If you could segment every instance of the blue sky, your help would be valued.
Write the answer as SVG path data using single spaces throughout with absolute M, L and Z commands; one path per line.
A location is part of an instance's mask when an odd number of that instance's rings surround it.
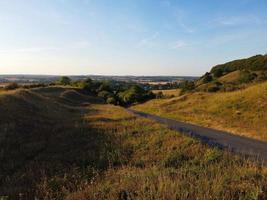
M 200 75 L 209 70 L 213 65 L 235 59 L 260 54 L 267 53 L 267 0 L 113 0 L 0 0 L 0 74 L 91 74 L 114 75 Z

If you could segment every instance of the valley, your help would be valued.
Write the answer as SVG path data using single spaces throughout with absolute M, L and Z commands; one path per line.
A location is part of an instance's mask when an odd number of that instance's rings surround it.
M 0 195 L 13 199 L 18 197 L 26 199 L 109 199 L 132 198 L 142 199 L 153 198 L 159 199 L 192 198 L 212 199 L 218 197 L 229 199 L 237 196 L 244 198 L 265 198 L 267 194 L 267 172 L 265 167 L 234 155 L 205 145 L 196 140 L 171 130 L 150 120 L 139 118 L 127 112 L 122 107 L 104 104 L 102 99 L 85 94 L 80 89 L 64 87 L 51 87 L 26 90 L 18 90 L 0 94 L 1 108 L 1 119 L 0 123 L 1 133 L 1 171 Z

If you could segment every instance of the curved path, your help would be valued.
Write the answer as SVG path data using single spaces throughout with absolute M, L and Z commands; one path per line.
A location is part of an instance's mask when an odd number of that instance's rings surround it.
M 260 161 L 265 165 L 267 165 L 267 144 L 266 142 L 231 134 L 226 132 L 191 124 L 178 121 L 161 117 L 154 115 L 130 109 L 127 109 L 127 111 L 137 116 L 147 118 L 155 121 L 159 123 L 167 125 L 170 129 L 179 131 L 186 135 L 194 137 L 199 139 L 203 142 L 208 144 L 212 146 L 216 146 L 223 149 L 227 149 L 232 152 L 247 156 L 251 159 Z

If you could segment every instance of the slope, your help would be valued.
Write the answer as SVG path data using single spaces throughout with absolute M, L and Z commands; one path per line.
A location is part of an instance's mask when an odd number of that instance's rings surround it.
M 0 95 L 0 102 L 1 117 L 0 126 L 1 146 L 0 161 L 0 197 L 5 196 L 12 199 L 124 199 L 233 199 L 238 197 L 244 199 L 267 199 L 267 173 L 266 168 L 217 149 L 208 147 L 193 139 L 179 134 L 151 121 L 138 118 L 126 112 L 123 108 L 104 104 L 96 98 L 84 94 L 79 90 L 72 88 L 44 88 L 32 90 L 22 90 Z
M 245 89 L 233 92 L 215 93 L 209 93 L 201 92 L 191 93 L 175 98 L 165 100 L 159 99 L 150 101 L 133 107 L 135 109 L 183 121 L 198 124 L 203 126 L 210 127 L 231 132 L 235 134 L 243 135 L 245 136 L 267 141 L 267 82 L 264 83 L 258 84 Z

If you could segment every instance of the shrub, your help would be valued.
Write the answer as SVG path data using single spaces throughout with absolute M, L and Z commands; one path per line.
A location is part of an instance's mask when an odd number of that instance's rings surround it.
M 219 87 L 215 85 L 211 85 L 213 86 L 209 86 L 207 89 L 208 92 L 216 92 L 220 90 L 220 87 Z
M 109 97 L 112 97 L 113 96 L 112 93 L 111 93 L 107 91 L 100 91 L 98 94 L 99 97 L 106 99 Z
M 108 97 L 106 101 L 106 103 L 116 105 L 116 99 L 113 97 Z
M 185 81 L 181 83 L 180 83 L 179 87 L 183 90 L 181 92 L 183 93 L 189 91 L 191 91 L 195 89 L 195 83 L 192 81 L 186 81 L 188 80 Z
M 147 91 L 145 90 L 141 87 L 137 85 L 132 85 L 130 88 L 124 91 L 119 93 L 118 95 L 120 102 L 120 104 L 125 105 L 129 105 L 134 103 L 138 103 L 154 98 L 155 96 L 151 91 Z
M 93 81 L 89 78 L 85 79 L 87 80 L 82 81 L 81 88 L 86 92 L 95 93 L 95 90 Z
M 19 86 L 18 84 L 14 82 L 15 83 L 9 83 L 9 84 L 5 86 L 5 90 L 14 90 L 20 87 Z
M 214 77 L 218 78 L 222 76 L 223 74 L 223 70 L 219 68 L 217 70 L 216 68 L 213 72 Z
M 64 76 L 60 78 L 59 83 L 62 85 L 70 85 L 71 83 L 71 79 L 69 77 L 65 76 Z
M 35 83 L 37 84 L 24 85 L 23 87 L 24 89 L 28 89 L 37 88 L 46 87 L 46 84 L 42 83 Z
M 162 92 L 161 91 L 157 93 L 156 94 L 156 98 L 158 99 L 162 99 L 164 96 Z
M 97 90 L 98 92 L 103 91 L 110 91 L 108 92 L 112 91 L 112 83 L 109 81 L 105 81 L 101 82 L 101 83 Z
M 261 73 L 257 76 L 257 80 L 260 81 L 266 81 L 267 79 L 267 72 L 261 71 L 263 72 L 259 72 Z
M 252 73 L 246 70 L 244 71 L 242 71 L 241 75 L 238 81 L 240 83 L 248 83 L 254 80 L 257 76 L 255 73 Z
M 211 82 L 213 79 L 210 73 L 207 72 L 202 78 L 202 82 L 203 84 Z
M 209 92 L 216 92 L 220 90 L 222 90 L 220 89 L 224 86 L 223 85 L 221 82 L 217 81 L 208 86 L 206 91 Z

